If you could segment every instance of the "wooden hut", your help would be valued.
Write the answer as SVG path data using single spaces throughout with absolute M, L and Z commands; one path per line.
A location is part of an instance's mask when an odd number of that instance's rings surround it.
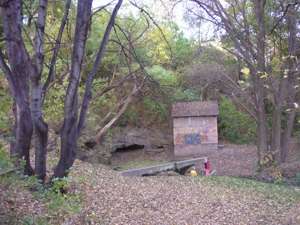
M 207 153 L 211 151 L 217 150 L 218 146 L 217 115 L 218 117 L 218 105 L 216 101 L 207 101 L 203 102 L 199 101 L 195 101 L 191 102 L 179 102 L 174 104 L 172 108 L 173 128 L 174 150 L 174 156 L 189 156 L 203 154 Z

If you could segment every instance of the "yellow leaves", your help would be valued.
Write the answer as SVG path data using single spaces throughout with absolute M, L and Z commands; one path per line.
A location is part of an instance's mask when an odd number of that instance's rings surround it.
M 260 163 L 263 167 L 267 167 L 274 162 L 274 157 L 271 153 L 267 153 L 267 155 L 266 153 L 260 161 Z
M 198 175 L 196 169 L 195 171 L 194 169 L 190 171 L 190 176 L 192 176 L 193 177 Z
M 270 174 L 274 179 L 275 182 L 281 182 L 283 178 L 282 172 L 281 171 L 278 167 L 274 167 L 273 169 L 272 167 L 272 170 Z
M 281 59 L 277 57 L 273 57 L 271 61 L 271 65 L 274 71 L 278 71 L 280 70 L 282 65 L 280 64 L 282 64 L 282 60 Z
M 250 69 L 246 67 L 245 67 L 241 69 L 241 71 L 245 77 L 248 77 L 250 73 Z
M 150 49 L 149 47 L 149 54 L 155 58 L 158 63 L 167 63 L 170 59 L 170 50 L 167 43 L 162 36 L 161 31 L 158 29 L 153 29 L 148 35 L 148 45 L 152 45 Z M 168 29 L 162 28 L 163 30 L 164 35 L 168 38 L 166 39 L 171 39 L 172 35 L 172 34 Z
M 259 75 L 260 79 L 268 78 L 269 74 L 268 76 L 268 73 L 264 72 L 265 73 L 261 73 L 260 77 Z

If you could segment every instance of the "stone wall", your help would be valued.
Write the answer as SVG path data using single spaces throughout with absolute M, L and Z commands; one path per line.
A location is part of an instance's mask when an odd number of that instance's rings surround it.
M 217 123 L 217 117 L 213 116 L 208 117 L 188 117 L 174 118 L 173 127 L 174 149 L 174 156 L 180 156 L 195 155 L 200 154 L 217 149 L 218 142 Z

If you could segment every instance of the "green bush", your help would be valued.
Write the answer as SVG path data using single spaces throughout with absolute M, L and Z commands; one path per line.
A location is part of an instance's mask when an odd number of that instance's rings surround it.
M 177 101 L 194 101 L 199 100 L 199 94 L 195 91 L 191 89 L 187 89 L 183 90 L 182 88 L 176 88 L 176 91 L 175 89 L 172 97 L 172 101 L 176 102 Z
M 54 178 L 53 181 L 52 185 L 50 189 L 52 192 L 57 193 L 61 193 L 66 192 L 67 188 L 68 190 L 69 185 L 68 178 L 66 177 L 62 178 Z
M 0 172 L 3 171 L 10 169 L 14 166 L 13 165 L 7 153 L 4 149 L 2 145 L 1 144 L 0 142 Z
M 256 124 L 254 120 L 248 115 L 238 110 L 234 104 L 228 99 L 223 96 L 220 101 L 220 105 L 219 120 L 218 126 L 220 137 L 233 143 L 239 144 L 243 144 L 250 143 L 255 141 L 256 131 Z
M 166 105 L 161 102 L 156 101 L 148 97 L 145 97 L 143 102 L 145 110 L 151 114 L 156 114 L 160 115 L 160 119 L 162 120 L 166 118 L 168 114 L 167 107 Z
M 58 84 L 56 84 L 51 88 L 46 97 L 45 102 L 44 112 L 46 121 L 57 123 L 59 124 L 62 119 L 63 112 L 64 108 L 64 100 L 65 94 L 66 84 L 62 85 Z
M 158 65 L 155 65 L 147 69 L 147 71 L 153 79 L 157 81 L 162 86 L 176 87 L 178 84 L 178 78 L 174 72 L 170 70 L 168 70 Z
M 121 126 L 126 126 L 130 124 L 130 125 L 137 126 L 139 123 L 140 122 L 139 119 L 138 111 L 137 111 L 135 106 L 134 108 L 131 104 L 121 117 L 118 122 L 118 125 Z
M 1 135 L 8 133 L 10 129 L 10 114 L 12 102 L 12 99 L 9 97 L 11 96 L 7 94 L 8 90 L 2 87 L 1 83 L 1 79 L 0 81 L 0 135 L 3 134 Z

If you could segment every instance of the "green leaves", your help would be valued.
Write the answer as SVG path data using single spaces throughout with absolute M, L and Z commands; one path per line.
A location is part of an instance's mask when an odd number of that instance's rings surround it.
M 0 142 L 0 173 L 8 170 L 13 168 L 13 165 L 9 157 L 7 152 L 6 152 Z
M 2 77 L 0 77 L 0 135 L 4 133 L 8 133 L 10 130 L 10 113 L 12 102 L 12 100 L 8 92 L 9 92 L 7 85 L 5 84 L 6 83 L 1 81 Z
M 177 86 L 179 82 L 178 83 L 178 79 L 174 72 L 170 70 L 167 70 L 161 66 L 157 65 L 155 65 L 152 67 L 147 69 L 147 71 L 153 78 L 154 79 L 159 82 L 161 86 Z
M 220 103 L 219 124 L 219 128 L 220 136 L 225 139 L 233 143 L 241 144 L 253 142 L 255 140 L 256 130 L 256 126 L 255 121 L 246 114 L 242 112 L 238 111 L 238 110 L 231 101 L 224 97 L 222 97 Z

